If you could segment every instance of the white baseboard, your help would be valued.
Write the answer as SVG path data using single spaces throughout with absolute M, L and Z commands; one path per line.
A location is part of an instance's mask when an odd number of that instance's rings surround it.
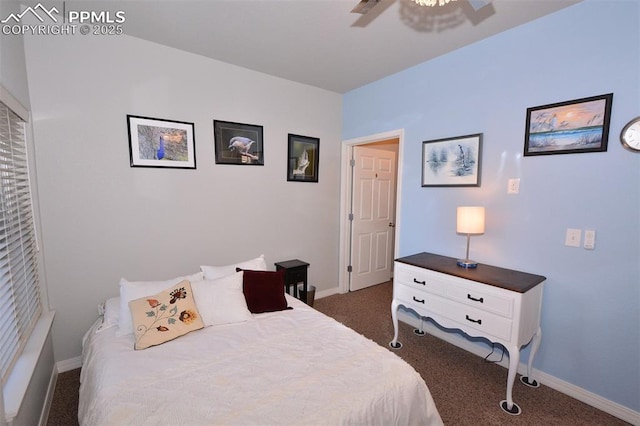
M 582 402 L 614 416 L 631 424 L 636 426 L 640 426 L 640 413 L 624 406 L 543 372 L 534 368 L 532 374 L 540 383 Z M 458 334 L 450 333 L 441 330 L 429 322 L 423 321 L 423 330 L 428 333 L 445 341 L 483 358 L 487 355 L 484 349 Z M 416 328 L 420 327 L 420 319 L 406 312 L 398 311 L 398 319 Z M 519 363 L 518 370 L 518 374 L 526 374 L 527 366 L 523 363 Z M 508 369 L 508 357 L 496 364 Z
M 47 391 L 43 407 L 39 421 L 39 426 L 46 426 L 52 402 L 59 373 L 73 370 L 81 367 L 81 357 L 75 357 L 75 358 L 64 360 L 56 363 L 53 367 Z
M 81 367 L 82 365 L 81 357 L 79 356 L 73 358 L 61 361 L 56 363 L 57 373 L 61 373 L 73 370 Z
M 58 370 L 55 364 L 54 366 L 51 375 L 46 395 L 44 404 L 39 421 L 39 426 L 46 426 L 55 390 L 56 382 L 57 384 Z
M 333 295 L 338 294 L 339 294 L 338 288 L 332 288 L 332 289 L 320 291 L 321 292 L 316 292 L 315 299 L 319 299 Z
M 545 385 L 567 395 L 607 413 L 636 426 L 640 426 L 640 413 L 629 408 L 595 394 L 584 389 L 562 380 L 534 368 L 535 378 Z

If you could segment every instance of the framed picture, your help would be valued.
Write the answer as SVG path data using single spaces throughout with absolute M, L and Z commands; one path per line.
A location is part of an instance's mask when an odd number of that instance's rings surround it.
M 231 122 L 214 120 L 215 163 L 220 164 L 251 165 L 264 165 L 263 136 L 263 126 Z
M 288 136 L 288 153 L 287 176 L 287 181 L 310 182 L 318 182 L 319 150 L 319 138 L 310 137 L 290 134 Z
M 527 109 L 524 151 L 524 156 L 594 152 L 602 152 L 607 150 L 609 127 L 613 93 L 603 95 L 529 108 Z
M 130 115 L 127 116 L 130 158 L 130 167 L 148 167 L 196 169 L 194 130 L 194 123 Z
M 431 187 L 454 186 L 458 187 L 469 186 L 480 186 L 480 180 L 482 145 L 482 133 L 428 141 L 423 141 L 422 164 L 422 187 Z

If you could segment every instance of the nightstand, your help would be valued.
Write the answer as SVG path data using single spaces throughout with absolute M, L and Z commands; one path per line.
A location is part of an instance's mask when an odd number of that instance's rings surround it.
M 290 287 L 293 286 L 293 296 L 299 299 L 298 288 L 298 284 L 302 282 L 304 294 L 307 294 L 308 286 L 307 271 L 310 264 L 297 259 L 284 261 L 274 263 L 277 270 L 285 269 L 285 286 L 286 292 L 290 294 Z

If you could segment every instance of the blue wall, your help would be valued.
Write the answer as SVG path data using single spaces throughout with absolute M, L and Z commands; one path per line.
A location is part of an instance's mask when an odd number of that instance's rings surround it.
M 586 1 L 347 93 L 344 98 L 343 140 L 401 128 L 405 130 L 399 245 L 401 256 L 426 251 L 457 257 L 464 256 L 466 238 L 455 233 L 455 210 L 458 205 L 485 205 L 487 214 L 486 233 L 471 240 L 471 257 L 482 262 L 547 276 L 542 311 L 542 344 L 533 366 L 537 369 L 639 412 L 640 406 L 640 154 L 624 150 L 619 142 L 620 129 L 632 118 L 640 115 L 640 1 Z M 608 152 L 527 157 L 522 157 L 526 108 L 614 92 Z M 462 135 L 483 132 L 482 180 L 480 188 L 421 188 L 421 141 Z M 595 251 L 564 246 L 566 228 L 593 229 L 597 231 Z M 521 178 L 520 195 L 507 195 L 507 179 Z

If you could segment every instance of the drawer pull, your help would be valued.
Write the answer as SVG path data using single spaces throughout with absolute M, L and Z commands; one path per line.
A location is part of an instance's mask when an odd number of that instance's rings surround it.
M 419 300 L 421 299 L 417 299 L 414 295 L 413 297 L 413 301 L 424 304 L 425 303 L 425 299 Z
M 477 298 L 472 297 L 470 294 L 467 294 L 467 298 L 475 302 L 483 303 L 483 297 Z
M 481 319 L 475 320 L 471 318 L 467 315 L 466 316 L 466 320 L 467 320 L 474 323 L 481 324 L 482 324 L 482 320 Z
M 413 279 L 414 283 L 424 285 L 426 285 L 426 281 L 419 281 L 415 278 Z

